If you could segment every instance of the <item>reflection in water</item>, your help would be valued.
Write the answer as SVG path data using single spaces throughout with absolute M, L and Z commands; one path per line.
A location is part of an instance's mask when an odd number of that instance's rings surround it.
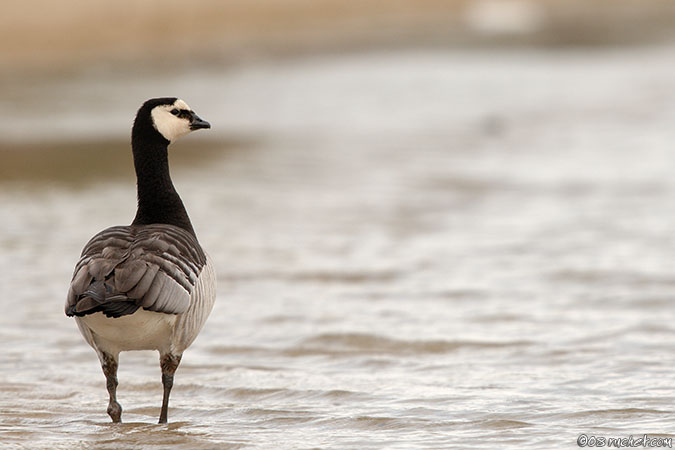
M 36 447 L 157 448 L 178 444 L 187 448 L 242 447 L 318 448 L 531 447 L 574 445 L 578 433 L 626 436 L 632 433 L 667 433 L 673 421 L 670 342 L 674 336 L 672 298 L 675 210 L 673 206 L 673 97 L 670 49 L 596 53 L 398 53 L 350 56 L 178 74 L 157 84 L 125 79 L 56 81 L 54 88 L 71 93 L 75 107 L 52 120 L 40 110 L 34 110 L 35 148 L 1 149 L 6 165 L 0 198 L 0 297 L 4 313 L 0 318 L 0 435 L 5 444 Z M 172 171 L 203 244 L 210 249 L 219 273 L 219 297 L 212 316 L 179 369 L 172 404 L 174 424 L 155 426 L 161 386 L 154 352 L 123 353 L 118 394 L 129 424 L 109 425 L 100 367 L 62 308 L 71 272 L 84 238 L 107 225 L 129 223 L 135 210 L 130 151 L 124 144 L 137 101 L 160 91 L 178 94 L 205 114 L 225 144 L 186 138 L 172 156 Z M 87 93 L 103 81 L 119 95 L 109 108 L 87 119 Z M 21 115 L 0 124 L 8 140 L 27 127 Z M 56 129 L 86 142 L 41 144 Z M 90 136 L 107 125 L 120 132 L 109 141 Z M 102 177 L 113 164 L 115 177 Z

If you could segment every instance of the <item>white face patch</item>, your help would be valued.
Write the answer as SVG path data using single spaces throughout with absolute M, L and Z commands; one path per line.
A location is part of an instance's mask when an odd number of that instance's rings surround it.
M 191 111 L 191 109 L 184 101 L 177 99 L 173 105 L 160 105 L 152 109 L 151 115 L 154 126 L 166 140 L 172 142 L 190 132 L 190 119 L 177 116 L 171 113 L 174 109 Z

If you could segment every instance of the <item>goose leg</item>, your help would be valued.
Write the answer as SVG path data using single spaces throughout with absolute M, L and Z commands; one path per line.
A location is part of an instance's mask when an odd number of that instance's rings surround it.
M 106 378 L 106 384 L 109 395 L 109 402 L 107 412 L 114 423 L 121 423 L 122 406 L 117 402 L 116 395 L 116 391 L 118 384 L 117 374 L 118 364 L 118 359 L 117 355 L 112 355 L 101 351 L 100 356 L 103 371 Z
M 159 423 L 167 423 L 168 413 L 168 406 L 170 393 L 173 385 L 174 374 L 181 360 L 181 355 L 176 355 L 169 353 L 168 354 L 160 355 L 160 364 L 162 372 L 163 394 L 163 400 L 160 414 Z

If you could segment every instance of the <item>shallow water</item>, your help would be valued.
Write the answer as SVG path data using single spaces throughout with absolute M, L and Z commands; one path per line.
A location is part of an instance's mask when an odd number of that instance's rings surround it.
M 166 74 L 159 78 L 82 73 L 70 79 L 20 86 L 3 102 L 0 134 L 9 142 L 0 157 L 17 159 L 0 192 L 0 303 L 0 438 L 4 445 L 29 448 L 302 448 L 574 448 L 579 434 L 612 437 L 673 434 L 675 395 L 672 386 L 675 266 L 674 138 L 675 106 L 672 48 L 583 52 L 400 52 L 338 56 Z M 201 335 L 184 356 L 172 395 L 168 425 L 156 425 L 162 395 L 157 357 L 152 351 L 121 354 L 119 399 L 125 410 L 122 425 L 109 424 L 104 378 L 95 355 L 62 310 L 73 266 L 84 242 L 102 227 L 129 222 L 134 212 L 134 190 L 126 137 L 133 112 L 143 98 L 174 93 L 186 99 L 215 128 L 176 144 L 173 174 L 201 241 L 216 263 L 219 285 L 217 305 Z M 90 159 L 80 178 L 70 165 L 96 150 L 96 138 L 106 141 L 105 166 Z M 74 152 L 66 141 L 47 150 L 39 141 L 56 136 L 93 144 Z M 58 115 L 39 104 L 66 96 Z M 68 165 L 44 154 L 69 149 Z M 119 147 L 121 157 L 110 156 L 109 146 Z

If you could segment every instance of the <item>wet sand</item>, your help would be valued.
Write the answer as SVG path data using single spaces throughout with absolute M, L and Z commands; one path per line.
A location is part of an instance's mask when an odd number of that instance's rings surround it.
M 491 46 L 550 47 L 643 44 L 675 40 L 675 7 L 669 0 L 598 0 L 591 2 L 583 0 L 406 0 L 345 2 L 338 0 L 267 0 L 252 2 L 245 0 L 194 0 L 187 4 L 182 0 L 136 2 L 129 0 L 108 3 L 67 0 L 56 3 L 44 0 L 6 4 L 0 19 L 0 76 L 22 75 L 40 73 L 68 73 L 81 69 L 115 70 L 119 66 L 150 66 L 153 70 L 209 62 L 218 64 L 297 55 L 336 53 L 367 48 L 395 48 L 415 46 L 456 47 Z
M 117 181 L 136 182 L 130 151 L 130 139 L 120 138 L 116 139 L 108 138 L 49 142 L 43 141 L 13 142 L 0 144 L 0 182 L 30 184 L 55 183 L 71 186 L 88 187 L 100 181 L 102 177 L 107 181 Z M 237 139 L 232 137 L 215 140 L 195 139 L 188 147 L 178 144 L 172 148 L 172 164 L 184 168 L 208 166 L 209 162 L 222 158 L 229 152 L 246 150 L 255 144 L 245 138 Z

